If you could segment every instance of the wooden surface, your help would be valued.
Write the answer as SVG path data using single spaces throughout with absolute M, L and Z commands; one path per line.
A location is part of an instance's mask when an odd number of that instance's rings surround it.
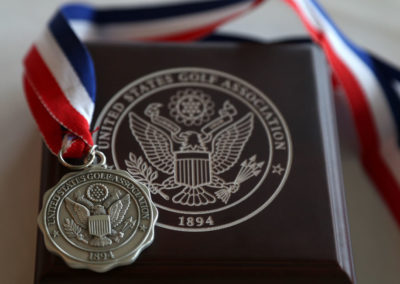
M 268 174 L 253 194 L 248 194 L 259 180 L 242 183 L 240 191 L 231 196 L 228 205 L 238 202 L 234 207 L 217 212 L 208 213 L 215 225 L 206 225 L 200 229 L 213 229 L 195 233 L 182 230 L 194 228 L 179 225 L 177 215 L 159 207 L 159 223 L 175 226 L 175 230 L 156 227 L 154 243 L 144 251 L 134 265 L 126 266 L 101 275 L 85 270 L 73 271 L 57 258 L 40 249 L 38 260 L 41 264 L 37 269 L 38 277 L 44 281 L 50 277 L 54 279 L 68 279 L 75 283 L 85 283 L 79 279 L 88 278 L 107 280 L 134 277 L 137 282 L 143 277 L 157 282 L 168 277 L 169 282 L 180 281 L 193 275 L 202 276 L 204 280 L 219 276 L 221 283 L 229 283 L 246 277 L 254 283 L 279 280 L 279 283 L 295 283 L 350 283 L 349 277 L 353 274 L 348 243 L 350 239 L 346 230 L 339 231 L 334 228 L 347 228 L 343 210 L 342 184 L 339 178 L 341 169 L 337 162 L 338 150 L 333 130 L 332 103 L 328 75 L 323 55 L 316 47 L 309 43 L 272 45 L 246 44 L 214 44 L 200 43 L 196 45 L 125 45 L 90 44 L 90 50 L 95 64 L 98 81 L 98 94 L 94 120 L 114 95 L 134 80 L 155 72 L 179 66 L 192 66 L 223 71 L 242 79 L 265 93 L 283 116 L 291 135 L 293 158 L 288 177 L 282 189 L 270 205 L 251 218 L 236 225 L 221 229 L 227 218 L 231 222 L 252 214 L 266 202 L 279 183 L 281 175 Z M 127 170 L 124 161 L 132 152 L 139 157 L 146 157 L 138 144 L 132 136 L 127 116 L 125 112 L 118 117 L 118 130 L 112 143 L 118 154 L 113 156 L 110 149 L 104 149 L 109 165 L 118 164 L 121 169 Z M 256 155 L 258 161 L 267 161 L 269 156 L 273 156 L 272 165 L 280 162 L 286 167 L 285 151 L 269 151 L 264 129 L 255 116 L 250 137 L 240 154 L 240 160 Z M 172 95 L 188 89 L 189 82 L 185 86 L 173 87 L 141 94 L 141 99 L 124 104 L 122 99 L 115 103 L 144 119 L 145 108 L 155 103 L 168 106 Z M 228 96 L 223 92 L 195 84 L 189 87 L 202 91 L 211 97 L 216 109 L 220 109 L 228 100 L 238 113 L 233 116 L 234 122 L 248 113 L 257 112 L 258 108 L 247 108 L 234 96 Z M 193 208 L 172 202 L 173 196 L 181 191 L 182 186 L 175 189 L 165 189 L 164 193 L 170 197 L 168 201 L 156 194 L 151 196 L 155 203 L 172 209 L 193 212 L 224 208 L 223 202 L 218 201 Z M 58 180 L 56 168 L 62 168 L 49 154 L 44 156 L 43 191 L 53 186 Z M 237 169 L 224 171 L 224 181 L 235 180 Z M 216 189 L 205 185 L 203 189 L 213 195 Z M 161 107 L 159 115 L 169 117 L 165 107 Z M 184 130 L 198 131 L 199 127 L 191 126 Z M 216 119 L 220 114 L 213 114 L 210 119 Z M 225 80 L 219 78 L 216 87 Z M 239 201 L 244 195 L 248 196 L 245 201 Z M 99 137 L 104 129 L 100 125 Z M 209 142 L 204 144 L 208 150 Z M 153 181 L 161 183 L 162 179 Z

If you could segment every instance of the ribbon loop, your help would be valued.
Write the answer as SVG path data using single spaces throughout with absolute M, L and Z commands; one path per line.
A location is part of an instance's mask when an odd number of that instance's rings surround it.
M 228 21 L 250 10 L 263 1 L 257 0 L 216 0 L 210 1 L 124 9 L 95 9 L 90 6 L 71 4 L 62 7 L 52 19 L 42 35 L 31 48 L 24 61 L 25 66 L 24 85 L 28 102 L 49 149 L 54 153 L 59 153 L 65 132 L 71 133 L 76 137 L 65 152 L 65 157 L 83 157 L 93 144 L 90 128 L 94 108 L 96 83 L 93 62 L 83 42 L 87 40 L 107 39 L 112 40 L 179 41 L 193 41 L 210 34 L 218 27 Z M 392 67 L 382 62 L 355 45 L 342 34 L 315 0 L 285 0 L 298 14 L 312 38 L 323 50 L 338 81 L 344 89 L 350 104 L 360 141 L 362 158 L 365 168 L 379 189 L 400 224 L 400 153 L 399 148 L 400 134 L 400 73 Z

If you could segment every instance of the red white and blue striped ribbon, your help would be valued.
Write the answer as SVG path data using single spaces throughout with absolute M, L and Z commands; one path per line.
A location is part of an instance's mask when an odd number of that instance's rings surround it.
M 35 42 L 25 58 L 25 67 L 24 82 L 26 96 L 33 114 L 49 148 L 53 153 L 57 153 L 65 142 L 66 134 L 73 134 L 74 139 L 68 141 L 67 157 L 81 157 L 93 143 L 90 128 L 95 102 L 96 83 L 93 62 L 84 44 L 85 40 L 95 40 L 190 41 L 198 40 L 210 34 L 222 24 L 250 10 L 262 2 L 262 0 L 224 0 L 122 9 L 95 9 L 90 6 L 71 4 L 62 7 L 51 20 L 41 37 Z M 362 160 L 368 173 L 378 188 L 400 225 L 400 72 L 369 54 L 348 40 L 338 29 L 315 0 L 286 0 L 298 14 L 315 42 L 323 49 L 330 64 L 334 75 L 344 90 L 349 101 L 360 141 Z

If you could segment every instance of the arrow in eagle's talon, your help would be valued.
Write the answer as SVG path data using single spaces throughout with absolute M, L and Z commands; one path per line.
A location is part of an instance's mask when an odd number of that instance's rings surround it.
M 134 221 L 132 216 L 124 222 L 124 225 L 120 232 L 123 233 L 128 229 L 128 228 L 133 229 L 135 224 L 136 224 L 136 220 L 135 219 Z

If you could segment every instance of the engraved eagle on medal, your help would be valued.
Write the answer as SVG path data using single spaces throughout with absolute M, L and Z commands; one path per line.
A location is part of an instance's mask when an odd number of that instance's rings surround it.
M 144 111 L 145 119 L 133 112 L 129 112 L 129 124 L 131 132 L 143 151 L 145 158 L 129 153 L 129 159 L 125 159 L 127 170 L 134 178 L 148 186 L 152 194 L 158 194 L 166 200 L 170 200 L 174 203 L 186 206 L 200 206 L 214 203 L 219 201 L 225 204 L 229 202 L 231 195 L 239 190 L 240 184 L 260 173 L 264 162 L 257 162 L 255 155 L 241 162 L 239 171 L 233 181 L 227 182 L 220 175 L 229 170 L 238 163 L 244 148 L 250 137 L 254 127 L 254 115 L 250 112 L 237 119 L 237 110 L 229 100 L 224 102 L 215 119 L 211 120 L 215 105 L 210 96 L 199 89 L 187 88 L 176 93 L 171 99 L 167 107 L 171 116 L 175 121 L 161 115 L 162 104 L 157 102 L 149 104 Z M 160 183 L 156 182 L 159 176 L 158 171 L 169 176 Z
M 122 198 L 120 192 L 116 191 L 111 194 L 107 186 L 102 183 L 94 183 L 87 187 L 85 194 L 79 193 L 75 194 L 75 200 L 68 197 L 65 200 L 65 206 L 72 219 L 68 218 L 64 219 L 63 227 L 66 234 L 69 238 L 75 238 L 79 241 L 94 247 L 104 247 L 112 245 L 114 243 L 119 243 L 123 237 L 125 232 L 129 228 L 133 228 L 136 222 L 132 216 L 125 219 L 126 214 L 131 203 L 131 197 L 126 193 Z M 121 229 L 117 229 L 123 224 Z

